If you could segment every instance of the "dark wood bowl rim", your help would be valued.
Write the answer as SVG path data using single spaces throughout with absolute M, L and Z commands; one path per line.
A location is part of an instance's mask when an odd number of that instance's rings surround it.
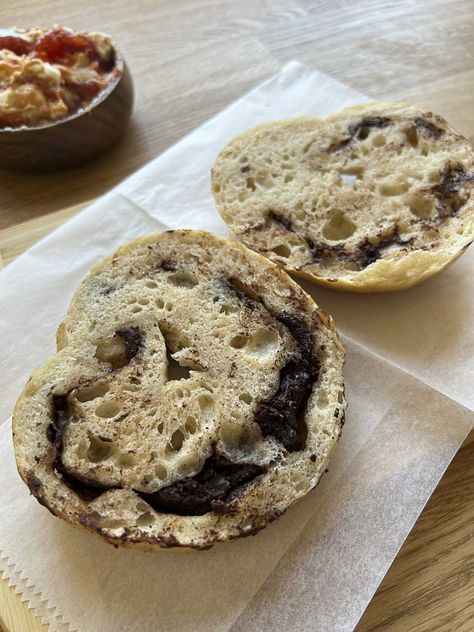
M 114 45 L 116 60 L 114 68 L 119 70 L 120 74 L 114 76 L 108 85 L 85 107 L 80 109 L 72 115 L 38 126 L 23 126 L 15 128 L 10 127 L 0 128 L 0 134 L 20 134 L 26 132 L 32 132 L 60 126 L 68 123 L 88 113 L 105 100 L 113 91 L 122 79 L 125 69 L 125 64 L 124 57 Z

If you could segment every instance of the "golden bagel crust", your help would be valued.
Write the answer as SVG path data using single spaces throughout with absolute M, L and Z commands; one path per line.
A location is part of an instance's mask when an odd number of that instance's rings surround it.
M 439 116 L 405 104 L 370 103 L 345 109 L 324 120 L 306 117 L 266 123 L 237 136 L 219 154 L 212 171 L 212 191 L 221 216 L 245 244 L 286 269 L 320 284 L 338 289 L 362 292 L 405 289 L 438 273 L 462 254 L 474 238 L 474 155 L 468 141 Z
M 207 548 L 215 543 L 257 533 L 315 486 L 327 465 L 341 431 L 345 407 L 342 374 L 344 352 L 331 319 L 276 265 L 240 244 L 204 232 L 183 230 L 159 233 L 136 239 L 96 265 L 78 288 L 57 335 L 58 352 L 33 374 L 15 406 L 13 419 L 14 445 L 18 471 L 34 496 L 56 516 L 96 534 L 114 545 L 153 549 L 176 547 Z

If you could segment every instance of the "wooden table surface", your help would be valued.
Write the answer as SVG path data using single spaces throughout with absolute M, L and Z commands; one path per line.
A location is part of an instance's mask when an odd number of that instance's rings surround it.
M 304 0 L 148 0 L 104 2 L 84 0 L 79 4 L 64 0 L 19 0 L 15 3 L 0 2 L 0 26 L 62 23 L 79 29 L 104 30 L 113 36 L 125 54 L 134 77 L 137 97 L 133 122 L 120 144 L 110 154 L 82 168 L 50 175 L 31 176 L 0 172 L 0 252 L 4 266 L 31 244 L 81 208 L 84 203 L 101 194 L 260 81 L 279 70 L 284 63 L 295 58 L 329 74 L 377 100 L 406 100 L 441 113 L 467 136 L 474 137 L 472 106 L 474 95 L 474 3 L 470 0 L 448 3 L 444 0 L 398 0 L 382 2 L 375 0 L 334 0 L 319 2 Z M 474 433 L 470 434 L 440 483 L 358 625 L 357 632 L 389 631 L 412 632 L 445 631 L 468 632 L 474 629 Z M 5 583 L 0 581 L 0 620 L 7 632 L 46 630 Z

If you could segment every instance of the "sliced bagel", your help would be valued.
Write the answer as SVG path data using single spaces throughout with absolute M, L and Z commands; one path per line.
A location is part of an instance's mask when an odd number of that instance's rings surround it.
M 341 431 L 345 407 L 342 376 L 343 351 L 332 322 L 287 274 L 269 261 L 239 244 L 197 231 L 169 231 L 136 239 L 97 265 L 80 285 L 57 335 L 58 352 L 34 373 L 16 404 L 13 421 L 15 454 L 20 475 L 41 504 L 59 517 L 94 532 L 116 545 L 207 548 L 214 543 L 253 534 L 268 524 L 315 486 L 327 465 Z
M 380 291 L 405 289 L 439 272 L 460 255 L 474 239 L 474 154 L 468 142 L 441 117 L 404 104 L 374 103 L 345 109 L 323 121 L 311 117 L 266 123 L 239 135 L 222 150 L 213 167 L 212 192 L 222 217 L 245 244 L 288 270 L 302 275 L 317 283 L 344 290 L 363 291 Z

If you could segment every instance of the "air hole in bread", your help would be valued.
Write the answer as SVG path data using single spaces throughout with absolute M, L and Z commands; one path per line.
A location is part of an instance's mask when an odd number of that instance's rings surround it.
M 187 379 L 190 377 L 190 368 L 179 363 L 167 349 L 167 377 L 168 381 Z
M 289 183 L 293 181 L 294 179 L 294 175 L 290 174 L 286 174 L 284 178 L 284 183 Z
M 163 432 L 164 427 L 164 423 L 162 421 L 157 425 L 157 429 L 158 433 L 162 434 Z
M 185 439 L 186 438 L 183 432 L 179 427 L 172 435 L 170 441 L 170 445 L 172 450 L 177 452 L 177 451 L 181 450 L 182 447 Z
M 137 464 L 137 460 L 136 456 L 132 453 L 128 452 L 128 453 L 121 453 L 117 460 L 119 466 L 127 468 L 127 467 L 131 467 Z
M 85 459 L 87 458 L 87 454 L 89 447 L 90 444 L 88 440 L 84 438 L 82 438 L 79 442 L 76 452 L 77 455 L 79 459 Z
M 89 461 L 96 463 L 100 462 L 106 459 L 114 452 L 115 446 L 111 440 L 104 440 L 104 439 L 94 435 L 89 435 L 89 442 L 90 442 L 87 454 L 87 457 Z
M 189 434 L 193 434 L 196 432 L 197 428 L 197 424 L 196 420 L 194 416 L 188 416 L 186 419 L 185 425 L 185 429 Z
M 101 362 L 111 364 L 114 369 L 121 368 L 127 364 L 125 345 L 125 340 L 121 337 L 115 334 L 113 337 L 99 342 L 96 348 L 95 357 Z
M 263 327 L 258 327 L 255 331 L 251 332 L 245 345 L 245 352 L 247 355 L 251 355 L 260 359 L 266 359 L 275 353 L 278 349 L 279 339 L 278 333 L 274 330 Z
M 245 403 L 245 404 L 249 405 L 251 404 L 253 400 L 252 396 L 247 393 L 243 393 L 239 395 L 239 399 Z
M 240 334 L 235 336 L 230 339 L 229 344 L 232 348 L 238 349 L 242 349 L 246 345 L 248 341 L 248 337 L 244 335 Z
M 275 254 L 279 256 L 285 258 L 289 258 L 287 257 L 291 256 L 291 251 L 289 247 L 285 244 L 281 244 L 272 249 L 272 250 Z
M 246 179 L 246 187 L 251 190 L 255 192 L 256 188 L 255 182 L 253 178 L 250 177 Z
M 77 400 L 83 403 L 93 400 L 104 395 L 108 392 L 110 387 L 107 382 L 96 382 L 94 383 L 83 387 L 76 390 L 75 395 Z
M 213 408 L 214 404 L 214 398 L 209 394 L 203 394 L 198 396 L 198 405 L 202 412 L 204 412 L 208 411 Z
M 142 297 L 144 298 L 139 298 L 138 301 L 139 304 L 144 306 L 149 304 L 149 302 L 150 302 L 148 298 L 146 298 Z
M 155 518 L 151 512 L 150 511 L 146 511 L 146 512 L 140 515 L 136 521 L 136 525 L 139 527 L 144 527 L 151 526 L 155 520 Z
M 410 126 L 405 132 L 406 139 L 408 143 L 411 147 L 416 148 L 418 147 L 418 134 L 417 130 L 415 126 Z
M 219 193 L 221 190 L 221 189 L 220 185 L 216 183 L 216 184 L 213 185 L 213 190 L 215 193 Z
M 155 289 L 159 286 L 158 285 L 155 281 L 150 281 L 152 280 L 148 281 L 145 284 L 146 287 L 151 289 Z
M 379 191 L 381 195 L 388 196 L 395 196 L 400 195 L 404 193 L 409 190 L 410 186 L 409 182 L 395 182 L 383 184 L 379 187 Z
M 386 144 L 386 140 L 384 135 L 382 134 L 378 134 L 373 137 L 371 141 L 373 146 L 376 147 L 381 147 L 385 145 Z
M 257 184 L 262 188 L 266 189 L 270 189 L 274 187 L 274 182 L 272 178 L 271 174 L 267 173 L 261 175 L 255 179 L 255 184 Z
M 344 183 L 348 186 L 352 188 L 354 187 L 354 184 L 357 178 L 357 176 L 353 174 L 351 174 L 341 173 L 341 178 Z
M 167 476 L 167 469 L 163 464 L 159 464 L 155 466 L 155 476 L 161 480 L 165 479 Z
M 168 277 L 168 281 L 173 285 L 177 287 L 184 288 L 191 288 L 197 285 L 198 281 L 195 276 L 190 273 L 186 272 L 179 272 Z
M 104 418 L 112 418 L 116 416 L 120 413 L 121 409 L 119 404 L 115 401 L 106 401 L 101 404 L 95 409 L 95 413 L 97 417 Z
M 427 197 L 419 195 L 414 195 L 408 199 L 408 205 L 411 212 L 418 217 L 423 218 L 429 217 L 433 213 L 434 207 L 434 199 L 430 197 Z
M 139 305 L 135 305 L 131 308 L 131 312 L 134 313 L 138 313 L 142 311 L 142 307 L 139 306 Z
M 322 231 L 322 235 L 327 239 L 332 241 L 343 240 L 351 236 L 356 231 L 356 226 L 340 209 L 335 209 L 329 212 L 329 220 L 324 225 Z
M 164 306 L 164 302 L 162 298 L 157 298 L 155 301 L 155 305 L 160 309 L 162 309 Z

